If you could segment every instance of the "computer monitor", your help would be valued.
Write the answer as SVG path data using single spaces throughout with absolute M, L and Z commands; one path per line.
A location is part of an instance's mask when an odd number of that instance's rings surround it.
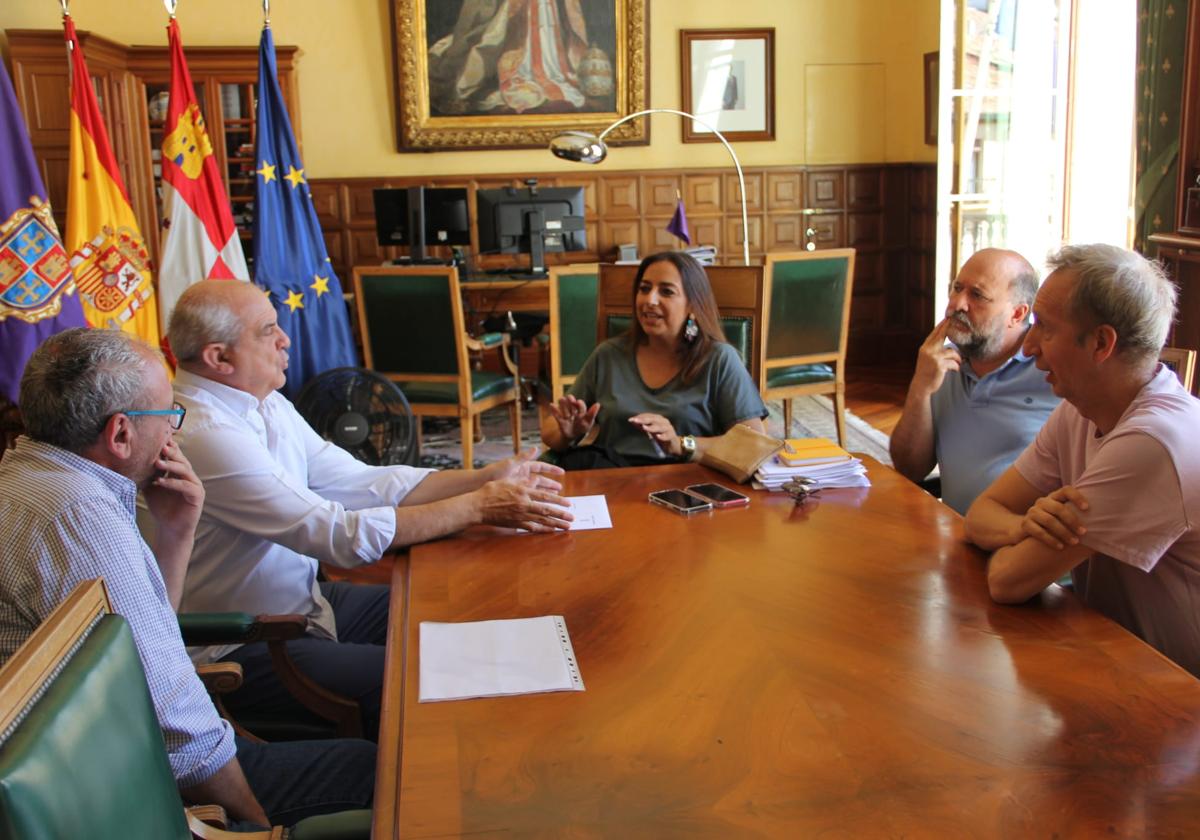
M 374 190 L 374 200 L 378 243 L 385 246 L 408 246 L 412 262 L 421 262 L 426 260 L 426 245 L 470 246 L 470 228 L 468 216 L 467 190 L 463 188 L 433 188 L 416 186 L 407 188 Z
M 587 250 L 584 226 L 584 188 L 577 186 L 539 188 L 534 184 L 526 188 L 477 189 L 477 222 L 480 254 L 493 253 L 530 253 L 532 275 L 545 276 L 545 253 Z

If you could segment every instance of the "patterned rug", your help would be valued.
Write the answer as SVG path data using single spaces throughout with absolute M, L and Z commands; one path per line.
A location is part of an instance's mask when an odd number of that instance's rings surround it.
M 424 421 L 420 465 L 426 467 L 444 469 L 461 467 L 460 433 L 457 420 L 427 417 Z M 792 437 L 825 437 L 836 441 L 836 429 L 832 401 L 824 396 L 798 398 L 793 401 L 793 420 Z M 482 424 L 485 441 L 475 443 L 474 454 L 475 466 L 480 467 L 513 454 L 507 409 L 497 409 L 483 415 Z M 866 454 L 885 464 L 891 464 L 888 448 L 888 436 L 847 410 L 847 450 Z M 536 409 L 526 409 L 522 415 L 522 448 L 536 447 L 542 450 Z M 772 402 L 767 405 L 770 413 L 767 423 L 768 434 L 778 437 L 784 436 L 781 403 Z

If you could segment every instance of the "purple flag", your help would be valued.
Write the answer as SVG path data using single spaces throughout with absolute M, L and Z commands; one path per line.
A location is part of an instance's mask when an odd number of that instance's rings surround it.
M 683 200 L 679 197 L 676 209 L 671 219 L 667 225 L 666 230 L 689 245 L 691 244 L 689 230 Z
M 47 337 L 70 327 L 87 326 L 63 245 L 51 213 L 49 202 L 7 71 L 0 60 L 0 396 L 16 404 L 20 380 L 30 353 Z

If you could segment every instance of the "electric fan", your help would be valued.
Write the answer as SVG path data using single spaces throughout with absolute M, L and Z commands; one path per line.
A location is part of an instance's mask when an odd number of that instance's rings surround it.
M 417 422 L 403 393 L 392 381 L 370 370 L 352 367 L 342 367 L 325 371 L 307 382 L 295 401 L 295 407 L 319 435 L 346 450 L 359 460 L 372 465 L 416 465 L 418 459 Z

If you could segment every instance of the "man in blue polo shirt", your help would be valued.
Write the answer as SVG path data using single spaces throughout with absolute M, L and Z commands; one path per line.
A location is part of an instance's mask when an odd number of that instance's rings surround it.
M 975 253 L 963 266 L 951 286 L 946 315 L 922 344 L 901 418 L 891 438 L 890 451 L 895 467 L 910 480 L 921 482 L 937 464 L 940 470 L 943 501 L 961 514 L 1010 465 L 1035 436 L 1059 401 L 1030 357 L 1021 352 L 1039 279 L 1031 264 L 1016 252 L 989 248 Z

